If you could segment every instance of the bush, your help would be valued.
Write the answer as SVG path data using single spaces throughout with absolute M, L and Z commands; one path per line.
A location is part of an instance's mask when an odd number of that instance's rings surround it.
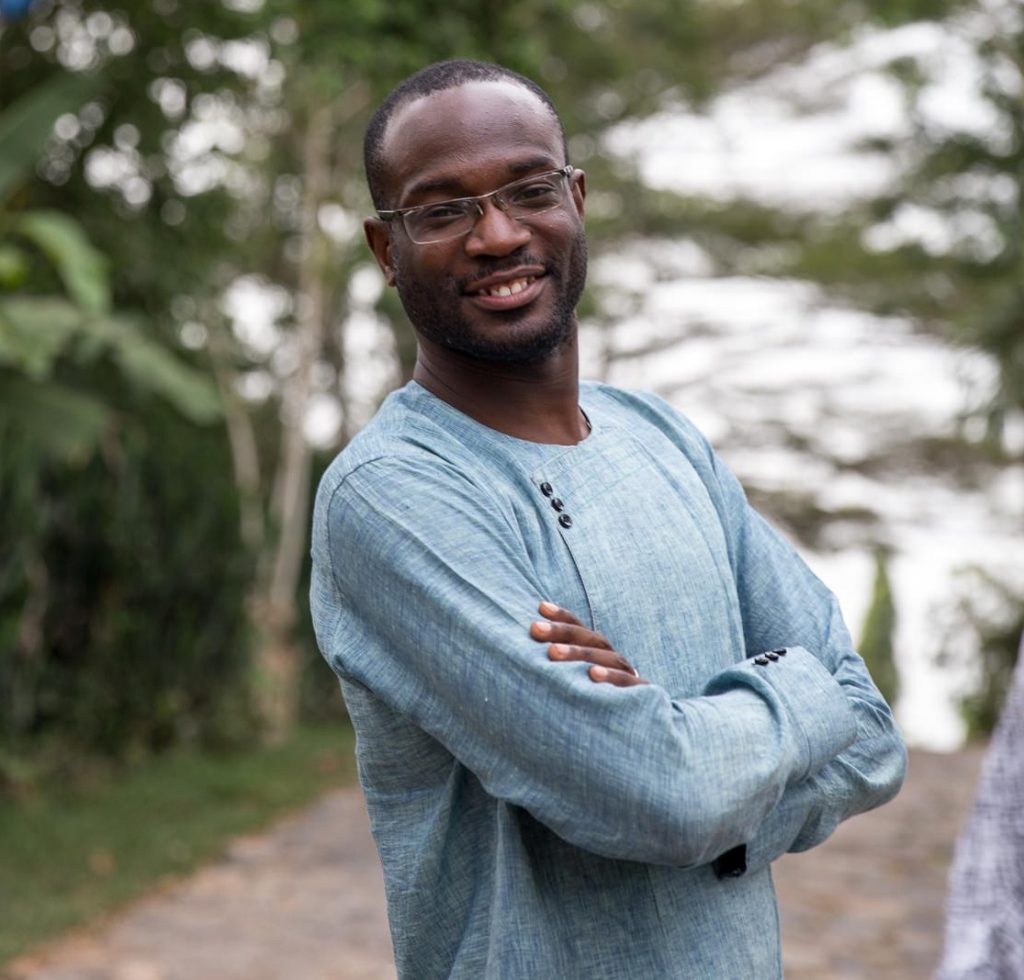
M 252 565 L 239 540 L 237 507 L 226 437 L 220 426 L 197 427 L 161 404 L 110 379 L 121 422 L 99 451 L 76 467 L 37 458 L 20 434 L 0 425 L 0 542 L 0 722 L 8 748 L 0 757 L 0 793 L 44 775 L 67 775 L 82 755 L 121 761 L 184 742 L 227 743 L 244 739 L 251 727 L 247 704 L 247 619 L 244 606 Z

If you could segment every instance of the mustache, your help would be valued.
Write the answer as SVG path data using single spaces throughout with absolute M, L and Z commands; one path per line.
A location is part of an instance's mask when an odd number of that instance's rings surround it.
M 474 275 L 453 280 L 460 292 L 464 291 L 472 284 L 490 276 L 514 270 L 525 265 L 535 266 L 543 268 L 545 276 L 557 276 L 557 271 L 550 261 L 524 251 L 515 253 L 495 260 L 477 260 Z

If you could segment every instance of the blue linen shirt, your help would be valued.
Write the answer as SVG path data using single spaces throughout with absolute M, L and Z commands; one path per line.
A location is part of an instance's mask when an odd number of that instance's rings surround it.
M 638 978 L 768 978 L 781 976 L 778 917 L 769 864 L 782 853 L 810 848 L 827 837 L 842 819 L 891 799 L 902 781 L 906 754 L 889 710 L 855 652 L 833 596 L 748 504 L 740 487 L 693 425 L 658 398 L 594 384 L 581 385 L 580 402 L 594 429 L 578 446 L 541 445 L 500 434 L 467 417 L 413 382 L 389 397 L 371 424 L 339 455 L 322 479 L 314 512 L 312 610 L 319 646 L 338 676 L 357 737 L 358 768 L 385 877 L 390 925 L 399 977 L 516 980 L 634 980 Z M 624 688 L 590 681 L 585 663 L 552 662 L 527 632 L 542 598 L 555 602 L 607 637 L 651 684 Z

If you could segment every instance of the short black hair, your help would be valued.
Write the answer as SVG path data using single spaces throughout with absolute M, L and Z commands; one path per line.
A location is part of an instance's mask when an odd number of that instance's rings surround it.
M 410 102 L 437 92 L 459 87 L 467 82 L 488 81 L 510 81 L 523 87 L 535 95 L 550 112 L 557 125 L 567 158 L 567 148 L 563 124 L 549 95 L 536 83 L 527 77 L 497 64 L 465 59 L 454 59 L 431 64 L 409 76 L 395 87 L 377 109 L 369 121 L 364 138 L 364 162 L 368 186 L 375 207 L 382 210 L 390 205 L 384 197 L 385 163 L 383 156 L 383 140 L 389 122 L 396 110 Z

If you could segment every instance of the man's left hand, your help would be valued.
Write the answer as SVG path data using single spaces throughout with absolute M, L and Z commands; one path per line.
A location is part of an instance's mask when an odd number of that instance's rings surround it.
M 534 622 L 529 629 L 532 639 L 549 643 L 548 656 L 553 661 L 584 661 L 590 663 L 589 676 L 595 682 L 625 687 L 649 683 L 640 677 L 629 661 L 613 649 L 609 641 L 601 634 L 586 627 L 569 611 L 547 601 L 540 603 L 538 609 L 547 621 Z

